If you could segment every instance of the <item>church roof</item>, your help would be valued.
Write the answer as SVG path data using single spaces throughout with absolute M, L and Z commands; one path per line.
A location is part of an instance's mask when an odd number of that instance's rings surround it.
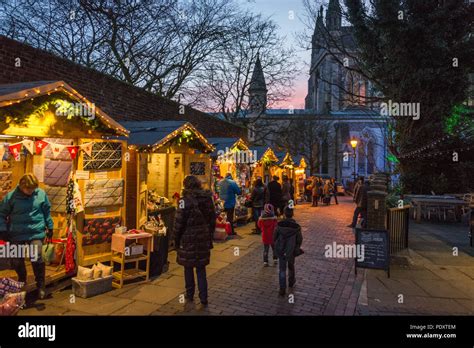
M 249 88 L 249 91 L 256 90 L 267 90 L 266 85 L 264 74 L 259 55 L 257 55 L 257 57 L 254 68 Z

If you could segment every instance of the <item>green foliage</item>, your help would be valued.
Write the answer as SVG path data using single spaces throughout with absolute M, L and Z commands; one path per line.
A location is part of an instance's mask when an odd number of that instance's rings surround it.
M 470 111 L 466 106 L 462 105 L 455 105 L 450 116 L 446 118 L 444 124 L 444 128 L 446 133 L 452 135 L 457 131 L 464 129 L 470 128 L 474 128 L 474 121 L 471 116 Z
M 450 139 L 451 144 L 459 148 L 469 146 L 473 141 L 455 132 L 466 125 L 467 115 L 460 106 L 467 100 L 469 83 L 468 74 L 474 70 L 474 37 L 471 33 L 474 21 L 474 7 L 459 0 L 384 0 L 367 2 L 362 0 L 345 0 L 349 21 L 354 27 L 353 31 L 360 51 L 360 71 L 371 80 L 387 101 L 403 103 L 420 103 L 420 120 L 414 120 L 409 117 L 392 118 L 394 137 L 391 150 L 394 154 L 401 154 L 416 150 L 426 145 L 432 140 L 441 138 L 447 134 L 456 134 L 456 139 Z M 420 160 L 412 158 L 401 158 L 399 166 L 402 179 L 408 190 L 415 192 L 445 191 L 444 178 L 455 181 L 463 176 L 461 170 L 469 165 L 454 165 L 449 155 L 443 157 Z M 449 144 L 443 142 L 442 147 L 450 149 Z M 471 161 L 470 156 L 464 156 L 463 161 Z M 459 185 L 468 186 L 469 180 Z
M 43 118 L 48 111 L 68 121 L 75 122 L 78 120 L 87 128 L 107 132 L 110 130 L 102 124 L 97 116 L 95 114 L 94 117 L 84 116 L 79 113 L 79 109 L 74 106 L 74 103 L 78 103 L 77 101 L 62 93 L 56 93 L 49 95 L 45 95 L 30 99 L 1 108 L 0 109 L 0 119 L 5 120 L 9 118 L 13 124 L 16 124 L 22 126 L 27 126 L 27 121 L 31 116 L 41 118 Z

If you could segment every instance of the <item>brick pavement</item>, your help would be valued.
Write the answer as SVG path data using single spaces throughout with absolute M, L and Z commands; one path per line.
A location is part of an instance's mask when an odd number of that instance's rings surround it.
M 209 306 L 204 308 L 197 303 L 180 304 L 180 297 L 184 292 L 183 268 L 175 263 L 175 253 L 169 254 L 170 266 L 168 272 L 149 282 L 132 284 L 92 298 L 71 300 L 71 289 L 54 293 L 52 298 L 37 302 L 35 306 L 20 311 L 19 315 L 249 315 L 369 315 L 474 314 L 474 267 L 472 263 L 473 249 L 468 246 L 466 226 L 459 224 L 410 224 L 410 249 L 393 256 L 391 267 L 391 279 L 387 278 L 385 272 L 374 270 L 361 270 L 356 278 L 354 271 L 353 259 L 331 259 L 324 256 L 324 246 L 335 242 L 342 244 L 354 244 L 354 237 L 351 229 L 346 227 L 350 220 L 353 210 L 351 197 L 339 199 L 341 204 L 314 208 L 306 204 L 297 206 L 295 217 L 303 229 L 305 254 L 297 258 L 296 267 L 297 283 L 292 294 L 282 298 L 278 297 L 278 267 L 263 267 L 261 237 L 250 234 L 252 223 L 237 229 L 242 238 L 215 244 L 207 271 L 209 284 Z M 452 247 L 459 247 L 459 255 L 453 256 Z M 403 295 L 403 303 L 398 302 L 399 294 Z
M 324 246 L 333 242 L 342 243 L 354 243 L 354 238 L 351 229 L 345 227 L 350 220 L 353 208 L 350 198 L 341 198 L 339 206 L 332 205 L 314 208 L 306 204 L 297 206 L 295 217 L 302 227 L 304 239 L 303 247 L 305 254 L 297 258 L 296 267 L 296 275 L 297 283 L 292 293 L 283 298 L 278 297 L 278 271 L 276 266 L 263 267 L 261 236 L 250 235 L 251 224 L 237 229 L 242 238 L 215 244 L 210 263 L 207 269 L 209 286 L 209 306 L 203 309 L 197 299 L 195 304 L 181 304 L 180 297 L 184 291 L 183 269 L 175 263 L 175 253 L 169 255 L 170 264 L 169 271 L 158 278 L 147 283 L 132 284 L 89 299 L 76 299 L 74 303 L 70 301 L 71 289 L 55 293 L 52 298 L 43 301 L 37 306 L 20 311 L 20 315 L 89 315 L 93 314 L 106 315 L 354 315 L 362 281 L 362 274 L 355 278 L 352 259 L 329 259 L 324 256 Z
M 345 227 L 350 220 L 353 208 L 350 198 L 343 198 L 341 204 L 314 208 L 306 204 L 297 206 L 295 217 L 302 227 L 304 241 L 303 246 L 305 253 L 296 260 L 296 276 L 297 282 L 293 292 L 282 298 L 278 296 L 278 271 L 277 266 L 263 268 L 262 249 L 261 245 L 240 258 L 229 266 L 209 277 L 209 307 L 203 308 L 198 304 L 182 304 L 177 297 L 158 309 L 153 315 L 323 315 L 354 315 L 362 281 L 362 275 L 355 277 L 353 267 L 353 260 L 343 259 L 329 259 L 324 256 L 324 245 L 334 243 L 354 243 L 354 237 L 351 229 Z

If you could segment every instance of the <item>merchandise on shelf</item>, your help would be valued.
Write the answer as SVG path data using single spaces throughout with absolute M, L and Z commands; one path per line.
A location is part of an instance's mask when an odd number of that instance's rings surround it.
M 155 235 L 162 236 L 166 236 L 167 230 L 167 228 L 164 223 L 163 219 L 162 219 L 160 214 L 155 217 L 156 216 L 150 216 L 148 221 L 145 223 L 144 228 L 145 232 L 151 233 Z
M 147 207 L 148 211 L 155 211 L 159 209 L 171 206 L 171 204 L 169 200 L 165 197 L 161 196 L 154 190 L 149 190 L 148 193 L 148 203 Z

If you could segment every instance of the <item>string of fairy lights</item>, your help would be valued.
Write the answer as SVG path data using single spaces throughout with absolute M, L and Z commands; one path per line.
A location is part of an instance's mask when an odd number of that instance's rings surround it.
M 36 97 L 44 94 L 51 95 L 51 93 L 61 92 L 66 94 L 71 98 L 76 100 L 78 99 L 83 102 L 89 107 L 92 106 L 91 102 L 84 97 L 80 94 L 74 89 L 68 85 L 64 83 L 60 83 L 52 89 L 51 85 L 43 86 L 35 88 L 24 93 L 23 97 L 17 98 L 4 103 L 4 105 L 9 106 L 20 103 L 28 99 L 32 100 Z M 128 137 L 129 131 L 121 126 L 118 123 L 107 116 L 99 109 L 95 107 L 96 115 L 105 123 L 108 128 L 113 129 L 119 133 Z
M 452 134 L 448 134 L 420 148 L 416 150 L 397 156 L 399 160 L 400 159 L 421 159 L 444 155 L 453 155 L 456 153 L 458 153 L 471 150 L 472 148 L 474 151 L 474 145 L 469 145 L 462 147 L 458 147 L 449 149 L 437 150 L 432 152 L 426 153 L 425 152 L 430 149 L 435 149 L 437 145 L 442 143 L 449 139 L 455 137 L 453 136 L 461 132 L 459 131 Z

